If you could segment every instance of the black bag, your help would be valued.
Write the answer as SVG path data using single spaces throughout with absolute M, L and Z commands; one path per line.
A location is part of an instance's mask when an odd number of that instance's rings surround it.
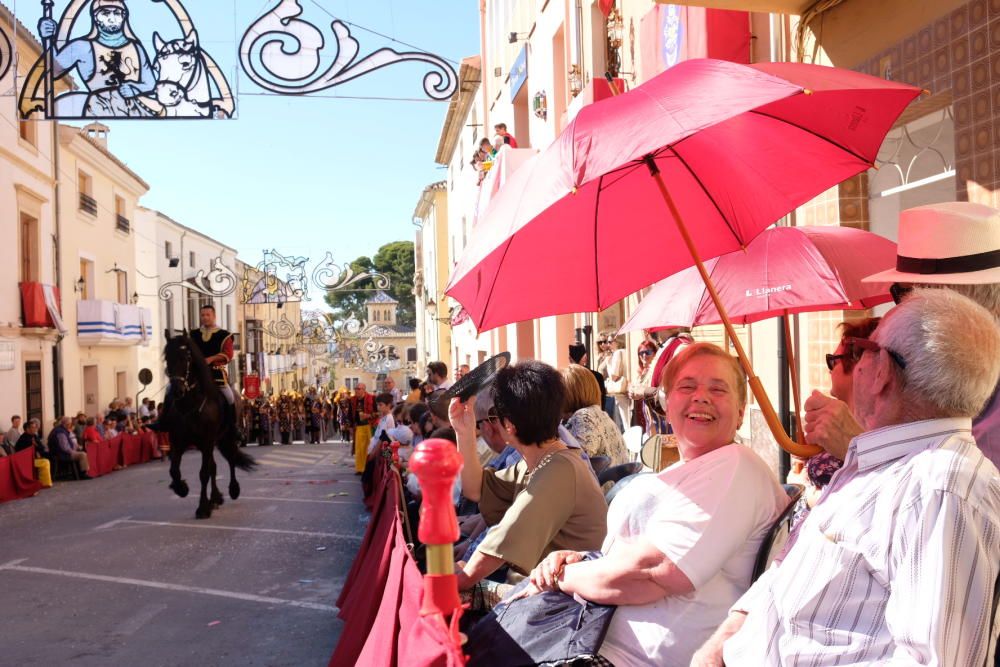
M 578 600 L 557 590 L 509 602 L 501 602 L 469 632 L 465 652 L 470 658 L 470 665 L 488 665 L 492 667 L 522 667 L 532 665 L 573 665 L 592 664 L 597 657 L 616 607 Z M 526 579 L 511 592 L 514 596 L 530 584 Z

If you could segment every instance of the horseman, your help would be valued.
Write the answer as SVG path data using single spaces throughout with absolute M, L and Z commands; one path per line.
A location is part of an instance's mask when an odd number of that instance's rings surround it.
M 152 91 L 156 84 L 156 76 L 146 51 L 129 25 L 129 12 L 123 0 L 93 0 L 90 9 L 92 29 L 86 37 L 70 41 L 61 49 L 54 51 L 52 76 L 57 80 L 75 70 L 93 99 L 75 93 L 67 94 L 83 101 L 86 108 L 59 110 L 61 115 L 97 115 L 98 107 L 102 115 L 119 116 L 133 115 L 134 98 Z M 42 18 L 37 26 L 42 39 L 54 37 L 58 30 L 58 24 L 52 18 Z
M 230 386 L 228 376 L 228 365 L 234 357 L 233 333 L 216 326 L 216 311 L 212 304 L 202 305 L 199 312 L 200 328 L 191 331 L 190 338 L 198 348 L 211 369 L 212 376 L 227 401 L 227 423 L 236 433 L 239 439 L 240 433 L 235 394 Z

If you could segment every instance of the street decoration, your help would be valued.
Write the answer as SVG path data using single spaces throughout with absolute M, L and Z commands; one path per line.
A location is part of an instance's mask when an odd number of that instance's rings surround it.
M 12 42 L 5 29 L 0 28 L 0 80 L 4 79 L 11 69 L 11 66 L 14 60 L 14 50 Z
M 201 45 L 195 23 L 180 0 L 146 0 L 151 4 L 166 7 L 172 22 L 154 26 L 142 26 L 144 33 L 152 28 L 152 40 L 144 44 L 132 27 L 130 7 L 141 4 L 135 0 L 70 0 L 57 20 L 54 13 L 55 0 L 41 0 L 43 12 L 37 27 L 44 50 L 20 85 L 19 112 L 24 119 L 97 119 L 232 118 L 235 112 L 235 101 L 229 82 L 214 59 Z
M 170 300 L 172 296 L 172 288 L 176 286 L 193 291 L 208 297 L 224 297 L 233 293 L 236 289 L 239 281 L 236 275 L 224 262 L 221 256 L 213 259 L 211 263 L 211 271 L 205 272 L 202 268 L 193 276 L 181 281 L 167 282 L 161 285 L 158 291 L 158 295 L 161 300 Z
M 306 95 L 327 90 L 380 69 L 403 62 L 422 62 L 434 68 L 423 76 L 423 90 L 429 98 L 440 101 L 451 98 L 458 88 L 456 71 L 441 57 L 421 51 L 400 52 L 390 48 L 381 48 L 359 59 L 360 46 L 344 22 L 335 19 L 331 24 L 334 57 L 326 70 L 319 71 L 323 62 L 331 57 L 325 52 L 327 41 L 321 29 L 302 17 L 303 11 L 299 0 L 280 0 L 273 8 L 266 12 L 246 30 L 239 47 L 241 68 L 252 81 L 265 90 L 284 95 Z

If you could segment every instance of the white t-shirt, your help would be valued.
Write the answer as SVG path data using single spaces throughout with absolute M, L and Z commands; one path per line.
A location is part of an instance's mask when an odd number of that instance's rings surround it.
M 369 455 L 376 450 L 382 433 L 386 433 L 391 429 L 395 428 L 395 422 L 391 413 L 380 418 L 369 444 L 367 451 Z
M 601 552 L 613 552 L 615 541 L 645 538 L 654 544 L 691 580 L 695 590 L 685 595 L 665 597 L 650 604 L 618 606 L 600 653 L 618 667 L 633 665 L 688 665 L 694 652 L 705 642 L 726 617 L 730 606 L 749 588 L 754 559 L 765 534 L 789 501 L 769 467 L 749 448 L 733 443 L 687 462 L 679 462 L 657 474 L 637 477 L 617 495 L 608 510 L 608 533 Z

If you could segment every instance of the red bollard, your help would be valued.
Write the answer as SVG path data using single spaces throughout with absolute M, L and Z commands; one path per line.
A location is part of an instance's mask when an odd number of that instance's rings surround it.
M 424 440 L 417 446 L 409 461 L 409 469 L 419 480 L 423 498 L 420 510 L 420 523 L 418 534 L 420 541 L 426 545 L 427 563 L 427 574 L 424 578 L 424 597 L 421 615 L 440 614 L 447 618 L 460 606 L 452 547 L 460 534 L 452 498 L 452 491 L 455 479 L 462 467 L 462 458 L 453 442 L 442 439 Z

